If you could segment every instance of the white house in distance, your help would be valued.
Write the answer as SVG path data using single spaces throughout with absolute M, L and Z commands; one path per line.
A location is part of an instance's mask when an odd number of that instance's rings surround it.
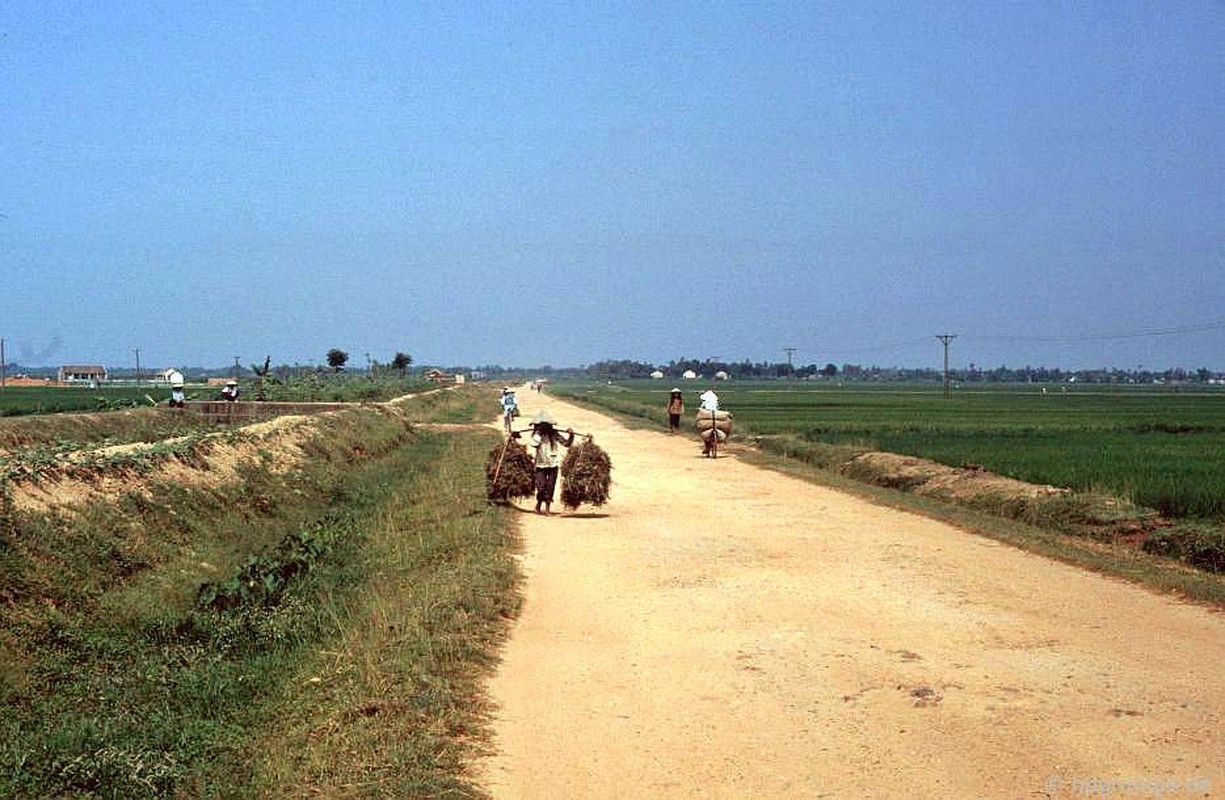
M 660 370 L 656 370 L 650 373 L 650 377 L 653 379 L 661 379 L 664 377 L 664 373 Z
M 101 365 L 64 365 L 58 368 L 57 382 L 63 384 L 86 383 L 97 383 L 106 381 L 110 378 L 105 367 Z
M 682 379 L 696 379 L 697 375 L 695 371 L 691 370 L 686 370 L 682 375 Z

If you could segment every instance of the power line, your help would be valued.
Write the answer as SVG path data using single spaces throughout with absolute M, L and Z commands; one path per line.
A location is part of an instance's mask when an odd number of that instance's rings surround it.
M 852 353 L 867 353 L 902 349 L 929 345 L 930 339 L 926 336 L 887 344 L 882 344 L 865 347 L 856 347 L 852 349 L 841 351 Z
M 976 340 L 1024 343 L 1071 343 L 1175 335 L 1225 329 L 1225 319 L 1216 321 L 1192 325 L 1137 329 L 1112 333 L 1086 334 L 1067 336 L 1036 336 L 966 335 Z
M 1111 333 L 1095 333 L 1061 336 L 1017 336 L 994 334 L 958 334 L 960 338 L 975 342 L 1002 342 L 1026 344 L 1076 343 L 1197 333 L 1225 329 L 1225 319 L 1208 322 L 1176 326 L 1142 328 Z M 919 338 L 903 340 L 862 347 L 857 347 L 841 350 L 846 355 L 898 350 L 925 345 L 931 340 L 925 336 Z

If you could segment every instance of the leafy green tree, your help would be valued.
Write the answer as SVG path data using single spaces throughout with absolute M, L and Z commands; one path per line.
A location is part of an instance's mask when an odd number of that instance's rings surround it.
M 329 366 L 334 372 L 338 372 L 342 371 L 349 358 L 348 352 L 334 348 L 327 352 L 326 358 Z
M 405 375 L 408 367 L 411 365 L 413 360 L 411 356 L 402 352 L 397 352 L 391 362 L 392 367 L 398 371 L 402 377 Z

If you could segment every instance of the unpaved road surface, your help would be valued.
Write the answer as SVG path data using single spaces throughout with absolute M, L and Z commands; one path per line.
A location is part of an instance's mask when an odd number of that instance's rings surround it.
M 703 460 L 694 437 L 628 430 L 608 418 L 523 389 L 524 421 L 545 405 L 565 425 L 593 434 L 614 463 L 612 500 L 604 507 L 542 518 L 521 501 L 525 603 L 488 690 L 498 707 L 492 756 L 475 767 L 489 793 L 504 798 L 981 798 L 1225 796 L 1225 616 L 976 537 L 942 523 L 890 509 L 741 463 L 733 456 Z

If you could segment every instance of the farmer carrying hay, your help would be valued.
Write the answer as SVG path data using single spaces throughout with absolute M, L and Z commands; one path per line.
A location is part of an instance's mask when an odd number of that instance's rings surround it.
M 572 429 L 567 429 L 564 433 L 557 430 L 555 421 L 547 411 L 541 411 L 532 421 L 532 433 L 531 440 L 534 450 L 535 485 L 536 491 L 536 513 L 550 514 L 559 471 L 562 462 L 561 447 L 570 447 L 573 443 L 575 435 Z
M 695 422 L 695 426 L 703 443 L 703 455 L 713 458 L 717 458 L 718 445 L 727 439 L 731 432 L 731 414 L 725 410 L 719 409 L 719 399 L 712 387 L 699 395 L 700 405 Z

